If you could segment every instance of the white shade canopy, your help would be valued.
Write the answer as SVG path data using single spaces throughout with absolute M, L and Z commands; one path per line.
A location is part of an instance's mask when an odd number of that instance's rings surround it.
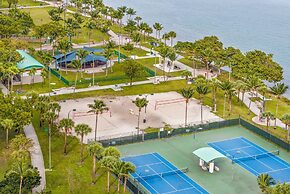
M 226 156 L 225 156 L 211 147 L 202 147 L 204 148 L 200 148 L 194 151 L 193 152 L 194 156 L 195 155 L 207 163 L 214 160 L 214 159 L 221 158 L 226 158 Z

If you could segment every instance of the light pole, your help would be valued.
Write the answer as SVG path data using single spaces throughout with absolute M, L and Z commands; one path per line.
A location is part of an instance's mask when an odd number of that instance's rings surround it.
M 77 109 L 71 109 L 68 113 L 67 118 L 69 119 L 70 118 L 70 114 L 73 110 L 74 113 L 76 110 Z

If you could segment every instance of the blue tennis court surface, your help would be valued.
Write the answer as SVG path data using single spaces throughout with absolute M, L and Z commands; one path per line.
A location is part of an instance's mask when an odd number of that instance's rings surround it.
M 243 137 L 238 137 L 240 138 L 229 139 L 217 142 L 212 142 L 207 144 L 209 145 L 235 162 L 244 168 L 252 173 L 257 176 L 261 174 L 268 174 L 278 182 L 286 182 L 286 183 L 290 182 L 290 164 L 278 157 L 273 153 L 266 150 Z
M 133 163 L 136 167 L 136 172 L 131 174 L 134 180 L 137 181 L 145 187 L 147 191 L 153 194 L 193 194 L 198 193 L 207 194 L 208 192 L 200 186 L 185 174 L 184 174 L 182 170 L 177 168 L 158 153 L 149 153 L 151 154 L 137 155 L 139 156 L 127 157 L 123 158 L 123 160 Z

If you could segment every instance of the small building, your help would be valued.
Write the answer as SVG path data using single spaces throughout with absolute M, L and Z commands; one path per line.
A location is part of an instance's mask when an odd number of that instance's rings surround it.
M 39 62 L 29 54 L 22 50 L 17 50 L 17 51 L 21 56 L 24 59 L 18 63 L 17 66 L 21 73 L 20 73 L 14 77 L 13 81 L 14 81 L 13 85 L 27 84 L 43 82 L 43 77 L 42 79 L 41 73 L 44 68 L 44 65 Z M 31 69 L 35 69 L 36 71 L 34 75 L 30 75 L 30 73 Z

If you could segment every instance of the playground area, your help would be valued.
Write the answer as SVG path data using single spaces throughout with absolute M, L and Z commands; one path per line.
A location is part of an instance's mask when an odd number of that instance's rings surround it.
M 107 97 L 99 97 L 97 98 L 104 101 L 109 109 L 109 111 L 105 112 L 99 117 L 98 126 L 98 131 L 97 135 L 98 139 L 102 139 L 116 137 L 131 135 L 137 132 L 138 109 L 133 102 L 137 97 L 145 97 L 149 102 L 145 112 L 145 108 L 142 109 L 140 120 L 140 129 L 153 128 L 161 128 L 167 125 L 174 127 L 178 127 L 184 125 L 185 115 L 185 101 L 180 94 L 173 92 L 167 93 L 151 94 L 139 96 Z M 92 104 L 96 98 L 83 98 L 84 99 L 68 100 L 60 103 L 61 106 L 60 119 L 69 117 L 73 119 L 76 124 L 84 123 L 89 125 L 94 129 L 95 127 L 95 115 L 92 113 L 86 113 L 89 111 L 88 104 Z M 196 124 L 201 122 L 200 107 L 198 100 L 193 99 L 189 102 L 188 109 L 188 124 Z M 211 112 L 209 107 L 203 106 L 203 122 L 218 120 L 222 120 L 220 118 Z M 90 139 L 94 138 L 94 130 L 85 137 L 84 142 Z M 73 130 L 72 135 L 75 135 Z
M 138 176 L 142 176 L 141 184 L 146 181 L 147 185 L 145 185 L 146 189 L 151 188 L 163 190 L 169 188 L 168 183 L 175 188 L 178 175 L 172 174 L 162 176 L 163 180 L 171 180 L 161 186 L 152 183 L 160 182 L 160 178 L 155 178 L 155 174 L 166 171 L 163 160 L 161 161 L 148 162 L 148 158 L 143 157 L 142 161 L 134 158 L 134 157 L 150 155 L 157 153 L 178 169 L 189 169 L 184 173 L 200 186 L 210 193 L 216 194 L 224 193 L 239 194 L 260 193 L 259 187 L 257 183 L 257 175 L 242 166 L 246 162 L 247 164 L 252 163 L 247 168 L 252 167 L 259 171 L 259 173 L 267 171 L 263 165 L 266 164 L 270 167 L 275 169 L 271 175 L 275 178 L 278 177 L 275 170 L 290 162 L 290 156 L 287 151 L 270 142 L 247 129 L 241 126 L 238 125 L 229 127 L 209 130 L 192 134 L 176 136 L 169 138 L 150 140 L 144 142 L 124 145 L 118 147 L 122 154 L 123 159 L 130 158 L 137 164 Z M 191 152 L 198 149 L 211 146 L 211 142 L 224 142 L 228 142 L 226 150 L 236 149 L 243 150 L 248 149 L 248 154 L 253 155 L 260 154 L 260 152 L 268 151 L 279 150 L 279 156 L 272 156 L 255 159 L 243 160 L 243 163 L 235 162 L 233 163 L 230 155 L 226 155 L 227 157 L 215 159 L 214 164 L 220 168 L 212 173 L 202 168 L 199 164 L 199 158 Z M 147 179 L 146 175 L 140 174 L 148 168 L 154 169 L 153 177 Z M 285 180 L 290 177 L 286 174 L 279 174 L 279 177 Z M 247 139 L 246 147 L 240 143 L 240 139 Z M 284 166 L 282 170 L 286 172 L 290 169 Z M 185 188 L 184 184 L 180 184 L 177 188 Z M 264 162 L 272 159 L 271 163 Z M 145 172 L 150 174 L 151 170 Z M 286 162 L 280 163 L 283 159 Z M 137 181 L 141 178 L 137 176 Z M 256 150 L 252 153 L 250 150 Z M 235 138 L 235 142 L 231 141 Z M 260 151 L 257 151 L 258 146 Z M 262 161 L 265 163 L 260 163 Z

